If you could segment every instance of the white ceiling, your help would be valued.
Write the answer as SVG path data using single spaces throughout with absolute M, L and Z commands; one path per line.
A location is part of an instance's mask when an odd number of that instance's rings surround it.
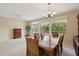
M 17 19 L 19 18 L 23 20 L 33 20 L 37 18 L 42 17 L 42 14 L 47 12 L 48 8 L 48 5 L 45 3 L 0 3 L 0 16 L 10 17 L 11 18 L 16 18 L 14 19 L 18 18 Z M 69 11 L 79 9 L 79 3 L 52 3 L 52 11 L 55 11 L 57 15 L 58 14 L 63 13 Z

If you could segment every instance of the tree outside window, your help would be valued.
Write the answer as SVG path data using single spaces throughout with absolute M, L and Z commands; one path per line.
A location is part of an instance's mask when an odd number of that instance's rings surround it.
M 66 23 L 62 22 L 60 23 L 52 23 L 51 26 L 52 33 L 54 31 L 59 32 L 63 32 L 63 34 L 66 30 Z
M 54 32 L 59 32 L 64 33 L 66 30 L 66 23 L 65 22 L 61 22 L 59 23 L 51 23 L 51 31 Z M 49 24 L 43 24 L 45 25 L 41 25 L 41 32 L 46 33 L 50 32 L 49 31 Z

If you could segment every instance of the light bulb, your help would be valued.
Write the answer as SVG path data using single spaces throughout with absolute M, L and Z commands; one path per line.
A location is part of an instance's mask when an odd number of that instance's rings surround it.
M 50 14 L 49 10 L 47 13 Z
M 56 12 L 51 13 L 54 14 L 56 14 Z
M 55 16 L 53 15 L 52 13 L 51 17 Z

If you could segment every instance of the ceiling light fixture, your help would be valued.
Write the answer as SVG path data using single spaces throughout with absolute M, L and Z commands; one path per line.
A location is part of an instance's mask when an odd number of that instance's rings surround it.
M 52 9 L 51 3 L 48 3 L 48 12 L 47 13 L 43 13 L 44 18 L 49 18 L 49 17 L 51 18 L 57 13 L 53 11 L 52 13 L 51 9 Z

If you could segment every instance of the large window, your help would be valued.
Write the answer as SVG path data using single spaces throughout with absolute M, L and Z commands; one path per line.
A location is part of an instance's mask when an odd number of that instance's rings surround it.
M 51 32 L 57 32 L 64 33 L 66 30 L 66 26 L 67 20 L 54 20 L 56 21 L 51 21 Z M 32 24 L 31 29 L 32 31 L 30 32 L 35 33 L 39 32 L 42 33 L 49 33 L 49 22 L 45 23 L 47 22 L 43 23 L 38 24 L 40 23 L 34 24 Z
M 60 32 L 64 33 L 66 30 L 66 22 L 55 22 L 51 23 L 51 31 L 54 32 Z M 49 31 L 49 24 L 48 23 L 40 25 L 41 29 L 41 32 L 44 33 L 48 33 Z

